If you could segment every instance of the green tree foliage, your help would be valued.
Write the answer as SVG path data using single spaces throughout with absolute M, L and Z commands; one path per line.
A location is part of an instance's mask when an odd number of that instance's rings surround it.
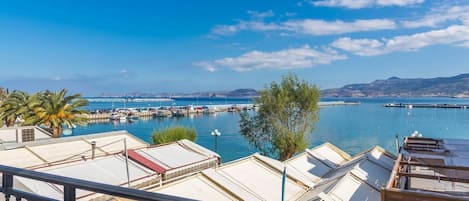
M 251 115 L 246 112 L 241 113 L 240 126 L 240 132 L 248 141 L 264 155 L 275 156 L 280 160 L 285 160 L 291 157 L 298 152 L 304 151 L 308 146 L 309 138 L 314 128 L 315 123 L 319 120 L 319 108 L 317 104 L 319 102 L 320 92 L 316 86 L 310 84 L 304 80 L 300 81 L 295 74 L 291 73 L 283 77 L 280 84 L 273 82 L 267 87 L 259 92 L 259 96 L 253 100 L 260 107 L 255 114 Z
M 31 101 L 31 97 L 26 92 L 20 91 L 16 91 L 16 90 L 11 93 L 4 96 L 4 98 L 1 103 L 0 108 L 0 118 L 3 124 L 4 122 L 8 128 L 9 127 L 14 126 L 16 121 L 18 117 L 21 117 L 28 112 L 28 105 Z
M 62 90 L 58 92 L 47 91 L 36 94 L 31 98 L 34 100 L 29 103 L 30 112 L 26 113 L 24 125 L 44 125 L 52 129 L 53 133 L 53 137 L 60 137 L 63 129 L 63 125 L 67 125 L 69 127 L 73 127 L 74 124 L 84 125 L 88 119 L 83 115 L 88 113 L 88 111 L 81 109 L 88 104 L 88 101 L 79 94 L 74 94 L 66 97 L 67 89 Z
M 0 103 L 6 98 L 7 94 L 6 90 L 2 87 L 0 87 Z
M 161 144 L 165 143 L 174 142 L 183 139 L 187 139 L 193 141 L 195 141 L 197 137 L 197 133 L 195 129 L 194 128 L 190 129 L 180 126 L 173 126 L 175 127 L 166 128 L 168 129 L 153 132 L 152 136 L 152 140 L 153 144 Z
M 15 125 L 17 118 L 21 118 L 25 121 L 21 124 L 22 126 L 41 125 L 47 126 L 53 130 L 53 137 L 60 137 L 64 125 L 71 127 L 75 124 L 82 125 L 87 122 L 87 118 L 83 114 L 89 113 L 85 110 L 80 109 L 89 104 L 88 101 L 79 94 L 77 94 L 66 96 L 67 90 L 64 89 L 58 92 L 45 91 L 36 93 L 31 95 L 25 92 L 16 90 L 9 94 L 6 94 L 3 99 L 0 99 L 0 120 L 1 124 L 5 124 L 9 127 Z

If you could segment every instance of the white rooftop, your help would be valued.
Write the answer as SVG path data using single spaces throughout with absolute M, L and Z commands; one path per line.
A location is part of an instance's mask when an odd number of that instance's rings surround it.
M 219 158 L 219 155 L 188 140 L 181 140 L 174 143 L 156 146 L 149 148 L 134 150 L 139 154 L 154 163 L 167 170 L 179 167 L 190 164 L 196 163 L 207 159 L 214 158 Z
M 39 127 L 35 126 L 28 126 L 24 127 L 10 127 L 0 128 L 0 149 L 2 149 L 6 146 L 11 146 L 16 144 L 30 141 L 34 141 L 44 139 L 48 139 L 52 138 L 51 134 Z
M 390 176 L 393 166 L 394 156 L 383 149 L 379 147 L 375 147 L 358 155 L 321 177 L 312 191 L 308 192 L 304 199 L 308 200 L 345 201 L 348 200 L 352 201 L 373 200 L 379 201 L 381 199 L 380 194 L 381 187 L 385 186 Z
M 96 144 L 95 155 L 98 156 L 112 154 L 123 151 L 124 149 L 123 139 L 126 139 L 128 148 L 140 148 L 149 146 L 148 144 L 125 131 L 114 131 L 116 132 L 111 132 L 88 135 L 50 139 L 41 140 L 16 144 L 13 146 L 5 147 L 5 149 L 0 149 L 0 164 L 22 168 L 30 168 L 49 165 L 56 163 L 60 163 L 73 160 L 81 160 L 84 158 L 91 158 L 92 153 L 91 142 L 95 140 Z
M 168 180 L 186 176 L 190 174 L 196 173 L 206 169 L 218 166 L 220 162 L 220 156 L 217 154 L 189 140 L 181 140 L 179 141 L 167 144 L 153 146 L 139 149 L 129 150 L 129 156 L 130 158 L 163 175 L 163 180 Z
M 178 196 L 198 200 L 211 200 L 215 201 L 234 200 L 239 200 L 239 198 L 234 196 L 228 191 L 227 191 L 219 185 L 213 182 L 210 178 L 205 175 L 200 173 L 200 174 L 195 175 L 181 180 L 164 186 L 155 191 L 164 194 Z
M 281 200 L 282 172 L 271 166 L 270 161 L 265 161 L 263 157 L 255 153 L 254 155 L 234 161 L 217 168 L 204 170 L 201 174 L 178 182 L 175 184 L 169 184 L 157 189 L 153 189 L 152 191 L 174 195 L 195 199 L 206 200 Z M 295 200 L 301 197 L 307 191 L 308 186 L 300 184 L 302 182 L 287 176 L 285 188 L 285 200 Z M 223 198 L 215 197 L 211 197 L 210 194 L 198 193 L 196 189 L 204 187 L 202 186 L 207 186 L 206 189 L 217 191 L 216 196 L 223 196 Z M 200 187 L 192 185 L 198 183 L 202 182 L 205 183 Z
M 120 154 L 114 155 L 101 157 L 91 160 L 72 162 L 54 166 L 35 169 L 37 171 L 63 176 L 108 184 L 127 187 L 127 181 L 125 157 Z M 35 193 L 55 199 L 62 199 L 63 193 L 61 186 L 19 177 L 15 183 L 16 187 L 26 191 Z M 134 162 L 129 159 L 129 173 L 131 184 L 131 186 L 138 186 L 145 182 L 154 183 L 159 182 L 160 178 L 157 173 Z M 83 198 L 83 200 L 88 200 L 92 197 L 85 197 L 92 194 L 98 196 L 93 193 L 81 190 L 76 191 L 77 198 Z
M 289 169 L 293 169 L 301 173 L 303 176 L 308 178 L 311 182 L 315 183 L 319 181 L 323 176 L 332 171 L 347 161 L 351 158 L 349 155 L 333 145 L 329 143 L 325 143 L 312 149 L 306 149 L 306 151 L 284 162 Z

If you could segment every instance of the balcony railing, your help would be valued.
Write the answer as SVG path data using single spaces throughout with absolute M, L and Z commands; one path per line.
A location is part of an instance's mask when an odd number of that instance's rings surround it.
M 190 200 L 190 199 L 167 195 L 116 186 L 100 183 L 66 177 L 34 171 L 12 167 L 0 165 L 0 171 L 2 174 L 2 186 L 0 187 L 0 191 L 4 194 L 7 201 L 14 197 L 17 201 L 24 199 L 38 201 L 53 201 L 57 200 L 36 194 L 23 191 L 13 188 L 13 177 L 17 176 L 30 179 L 59 185 L 63 186 L 63 193 L 64 191 L 63 200 L 66 201 L 76 201 L 76 189 L 86 190 L 116 197 L 134 200 L 153 201 L 167 200 L 169 201 Z

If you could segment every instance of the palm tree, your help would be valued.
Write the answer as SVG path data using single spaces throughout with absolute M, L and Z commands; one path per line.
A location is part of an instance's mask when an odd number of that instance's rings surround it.
M 0 87 L 0 103 L 6 98 L 7 94 L 6 90 L 2 87 Z
M 0 87 L 0 108 L 1 108 L 5 99 L 7 95 L 7 94 L 3 87 Z M 3 127 L 5 123 L 3 120 L 0 120 L 0 127 Z M 0 113 L 1 116 L 4 113 Z
M 52 129 L 53 133 L 53 137 L 60 138 L 64 125 L 71 127 L 75 124 L 83 125 L 87 122 L 87 118 L 81 115 L 89 113 L 81 108 L 88 105 L 88 101 L 79 94 L 74 94 L 66 97 L 67 89 L 63 89 L 59 92 L 53 92 L 47 91 L 34 95 L 34 99 L 39 101 L 31 101 L 29 105 L 33 112 L 28 115 L 25 119 L 25 124 L 41 125 L 42 124 Z
M 22 117 L 27 111 L 28 113 L 28 105 L 30 101 L 30 96 L 25 92 L 16 90 L 11 93 L 6 95 L 2 101 L 0 107 L 0 118 L 3 124 L 4 122 L 8 128 L 9 127 L 14 126 L 15 123 L 18 117 Z

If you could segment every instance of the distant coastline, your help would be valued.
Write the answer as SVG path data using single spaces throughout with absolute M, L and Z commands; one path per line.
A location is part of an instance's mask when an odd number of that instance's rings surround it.
M 425 78 L 409 78 L 405 79 L 394 77 L 384 80 L 377 80 L 370 83 L 360 84 L 351 84 L 340 88 L 322 90 L 322 97 L 399 97 L 421 97 L 425 98 L 434 97 L 461 98 L 469 98 L 469 74 L 460 74 L 460 75 L 449 77 Z
M 429 98 L 433 97 L 454 98 L 469 98 L 469 73 L 450 77 L 424 78 L 405 78 L 392 77 L 385 80 L 376 80 L 370 83 L 355 84 L 351 84 L 338 88 L 321 90 L 321 97 L 326 98 L 387 98 Z M 122 94 L 103 93 L 99 96 L 89 98 L 125 98 L 129 99 L 142 98 L 166 98 L 170 99 L 175 98 L 218 98 L 223 99 L 227 98 L 234 99 L 238 98 L 243 99 L 253 98 L 258 96 L 258 91 L 255 89 L 237 89 L 230 91 L 211 91 L 187 93 L 147 93 L 137 92 Z

